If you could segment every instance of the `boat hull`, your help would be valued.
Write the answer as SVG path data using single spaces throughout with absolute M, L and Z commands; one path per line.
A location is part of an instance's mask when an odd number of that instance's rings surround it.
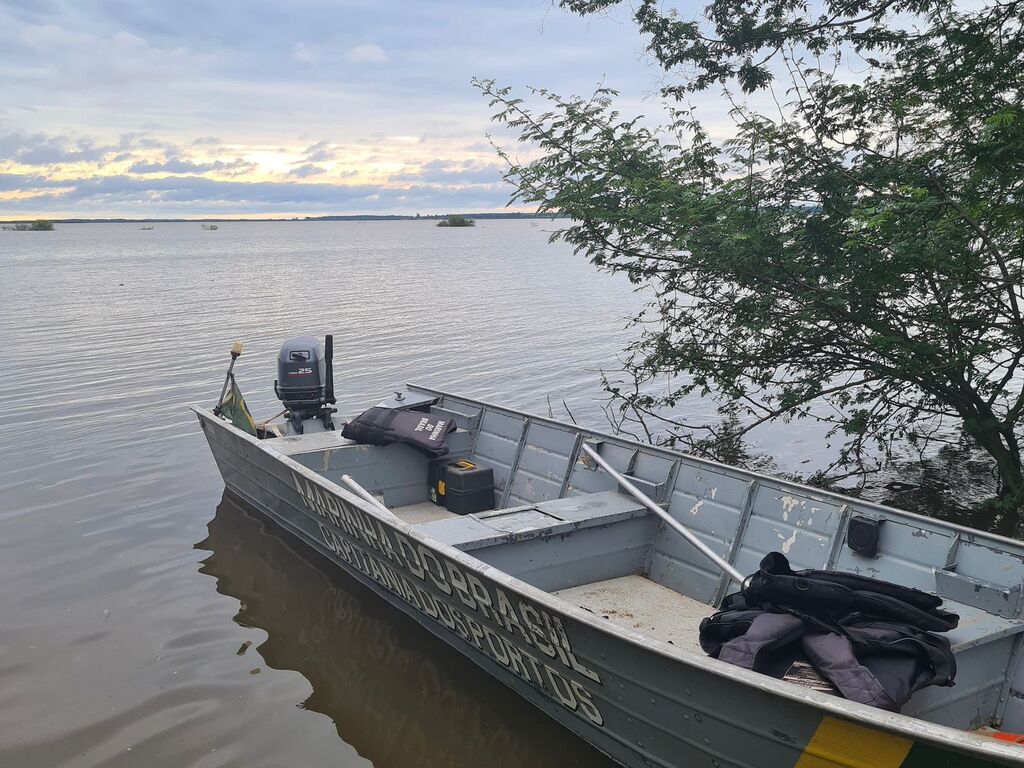
M 427 629 L 538 708 L 618 762 L 627 766 L 702 766 L 758 768 L 969 766 L 1020 764 L 1005 747 L 962 734 L 954 743 L 943 743 L 950 730 L 920 722 L 917 735 L 900 728 L 899 717 L 869 709 L 872 719 L 844 717 L 848 702 L 799 690 L 780 694 L 778 681 L 667 647 L 590 615 L 378 512 L 358 498 L 198 407 L 196 412 L 228 489 Z

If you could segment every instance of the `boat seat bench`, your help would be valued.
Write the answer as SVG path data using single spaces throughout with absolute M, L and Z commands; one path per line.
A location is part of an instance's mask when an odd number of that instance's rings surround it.
M 383 446 L 360 444 L 342 437 L 340 431 L 326 431 L 303 435 L 269 439 L 263 444 L 340 485 L 341 477 L 346 474 L 378 496 L 388 508 L 409 506 L 427 501 L 428 458 L 408 445 L 398 444 Z M 466 430 L 457 430 L 447 437 L 452 456 L 464 455 L 468 453 L 472 437 Z
M 512 508 L 425 523 L 418 529 L 443 542 L 469 553 L 480 560 L 537 588 L 551 592 L 605 579 L 642 573 L 660 520 L 631 498 L 615 491 L 603 491 Z
M 976 646 L 1019 634 L 1024 630 L 1024 621 L 1017 619 L 1009 619 L 998 616 L 979 608 L 955 601 L 944 597 L 944 609 L 959 614 L 960 620 L 957 628 L 944 634 L 950 641 L 954 652 L 959 653 Z
M 957 662 L 956 682 L 952 688 L 926 688 L 914 695 L 903 708 L 903 713 L 954 727 L 1000 725 L 1010 696 L 1011 683 L 1020 675 L 1018 671 L 1021 645 L 1024 640 L 1024 619 L 998 614 L 1002 607 L 985 600 L 984 589 L 977 596 L 970 594 L 964 595 L 971 603 L 955 599 L 947 593 L 948 576 L 937 569 L 935 592 L 943 597 L 945 609 L 958 614 L 960 618 L 957 628 L 944 634 L 950 643 Z
M 605 525 L 651 514 L 632 498 L 613 491 L 571 497 L 506 509 L 492 510 L 464 516 L 453 516 L 422 524 L 419 529 L 436 539 L 464 551 L 469 551 L 544 536 L 563 534 L 595 525 Z

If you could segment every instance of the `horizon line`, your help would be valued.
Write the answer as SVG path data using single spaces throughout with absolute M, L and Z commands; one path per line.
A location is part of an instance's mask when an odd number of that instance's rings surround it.
M 56 224 L 79 223 L 148 223 L 223 222 L 335 221 L 340 220 L 429 220 L 444 219 L 453 215 L 490 219 L 527 218 L 529 219 L 558 218 L 558 214 L 533 212 L 474 212 L 455 214 L 450 213 L 436 214 L 401 214 L 397 213 L 379 214 L 329 214 L 310 216 L 273 215 L 268 217 L 222 216 L 178 217 L 155 218 L 117 217 L 75 217 L 47 218 L 43 216 L 34 216 L 16 219 L 0 219 L 0 224 L 31 223 L 35 221 L 46 221 Z

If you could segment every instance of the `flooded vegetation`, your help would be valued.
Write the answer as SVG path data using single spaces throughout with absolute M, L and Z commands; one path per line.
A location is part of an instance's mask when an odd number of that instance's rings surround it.
M 53 231 L 54 227 L 53 222 L 46 220 L 38 220 L 31 222 L 17 222 L 12 225 L 2 227 L 3 230 L 12 231 Z
M 437 223 L 437 227 L 471 227 L 475 226 L 476 221 L 463 215 L 459 215 L 449 215 Z

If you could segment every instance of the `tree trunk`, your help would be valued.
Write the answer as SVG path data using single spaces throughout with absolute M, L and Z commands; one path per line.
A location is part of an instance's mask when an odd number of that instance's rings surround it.
M 1011 428 L 1008 434 L 994 426 L 987 426 L 994 420 L 973 418 L 965 420 L 966 430 L 977 442 L 996 461 L 999 477 L 998 495 L 1002 498 L 1017 496 L 1024 496 L 1024 471 L 1022 471 L 1022 459 L 1016 438 Z

